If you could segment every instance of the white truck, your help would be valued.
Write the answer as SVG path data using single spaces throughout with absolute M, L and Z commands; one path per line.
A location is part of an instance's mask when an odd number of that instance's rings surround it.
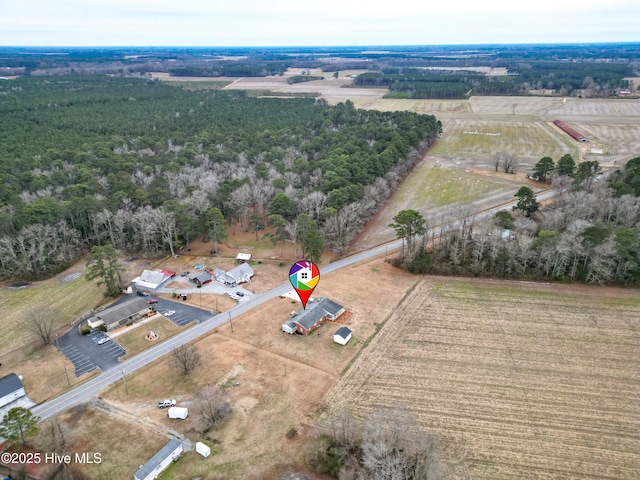
M 174 419 L 186 419 L 188 416 L 188 408 L 182 407 L 171 407 L 170 409 L 169 407 L 167 414 L 169 418 Z

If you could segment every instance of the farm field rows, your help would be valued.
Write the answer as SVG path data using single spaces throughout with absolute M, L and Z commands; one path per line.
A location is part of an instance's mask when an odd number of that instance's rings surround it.
M 335 408 L 351 408 L 360 418 L 382 406 L 405 405 L 415 414 L 421 427 L 441 435 L 456 478 L 597 479 L 634 479 L 640 477 L 640 403 L 640 294 L 636 291 L 582 286 L 578 287 L 486 280 L 426 278 L 420 283 L 328 395 L 325 402 Z

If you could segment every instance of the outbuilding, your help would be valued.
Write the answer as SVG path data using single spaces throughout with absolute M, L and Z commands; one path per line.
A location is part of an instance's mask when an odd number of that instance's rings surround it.
M 174 439 L 167 444 L 146 463 L 140 467 L 138 471 L 134 475 L 134 480 L 156 480 L 168 466 L 179 458 L 183 451 L 182 441 Z
M 352 336 L 352 331 L 347 327 L 342 327 L 337 331 L 335 332 L 334 337 L 334 342 L 344 346 L 345 345 L 349 342 Z
M 250 262 L 252 258 L 252 254 L 248 253 L 238 253 L 236 257 L 236 259 L 238 262 L 245 263 Z
M 199 287 L 211 282 L 212 281 L 212 277 L 208 272 L 204 271 L 199 271 L 192 274 L 189 274 L 188 278 Z
M 20 377 L 14 373 L 12 373 L 1 378 L 0 379 L 0 408 L 26 395 L 22 382 Z
M 206 457 L 210 456 L 211 452 L 211 449 L 205 444 L 201 442 L 196 442 L 195 447 L 196 452 L 206 458 Z

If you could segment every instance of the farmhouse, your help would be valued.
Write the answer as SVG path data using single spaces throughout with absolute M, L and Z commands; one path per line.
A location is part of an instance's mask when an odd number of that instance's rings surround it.
M 242 263 L 226 273 L 235 280 L 236 284 L 238 284 L 251 281 L 251 278 L 254 274 L 254 272 L 250 265 L 246 263 Z
M 221 269 L 215 268 L 214 273 L 215 280 L 223 284 L 234 287 L 237 286 L 235 278 L 234 278 L 228 274 L 228 273 Z
M 335 332 L 334 337 L 334 342 L 344 346 L 345 345 L 349 342 L 352 336 L 352 331 L 347 327 L 342 327 L 337 331 Z
M 134 480 L 154 480 L 159 477 L 162 472 L 173 462 L 179 458 L 183 451 L 182 441 L 175 439 L 173 439 L 151 458 L 146 464 L 142 465 L 134 475 Z
M 328 298 L 322 298 L 311 303 L 307 304 L 307 308 L 299 312 L 289 320 L 282 324 L 281 329 L 284 333 L 293 334 L 297 332 L 303 335 L 307 335 L 317 328 L 321 324 L 327 320 L 334 321 L 342 315 L 345 311 L 344 307 L 334 302 Z
M 26 395 L 22 382 L 20 377 L 14 373 L 13 373 L 0 378 L 0 408 Z
M 212 282 L 212 276 L 206 271 L 199 271 L 188 275 L 189 280 L 196 284 L 199 287 L 208 283 Z
M 160 270 L 156 271 L 152 270 L 144 270 L 140 276 L 135 278 L 131 283 L 135 285 L 136 289 L 147 290 L 155 290 L 172 278 L 177 273 L 167 270 Z
M 588 138 L 587 138 L 564 122 L 556 119 L 553 123 L 568 134 L 575 139 L 580 142 L 589 142 Z
M 97 313 L 86 322 L 90 328 L 94 329 L 104 325 L 108 331 L 118 327 L 131 324 L 145 317 L 153 311 L 153 309 L 144 298 L 136 297 L 124 302 L 107 308 L 102 311 Z

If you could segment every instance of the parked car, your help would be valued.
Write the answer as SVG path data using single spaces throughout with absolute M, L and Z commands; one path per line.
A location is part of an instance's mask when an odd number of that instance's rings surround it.
M 187 277 L 185 276 L 189 275 L 190 272 L 188 271 L 183 272 L 181 273 L 181 277 Z
M 235 292 L 236 295 L 240 297 L 244 297 L 245 294 L 243 292 L 239 291 Z
M 97 343 L 99 345 L 101 345 L 106 343 L 112 340 L 111 339 L 111 338 L 107 336 L 100 338 Z
M 169 310 L 165 312 L 162 314 L 165 316 L 171 316 L 175 314 L 176 313 L 175 310 Z
M 157 304 L 158 302 L 158 300 L 156 299 L 151 299 L 146 303 L 151 304 Z
M 174 399 L 166 399 L 159 402 L 158 403 L 158 408 L 165 408 L 174 407 L 176 404 L 176 400 Z
M 137 295 L 139 296 L 146 297 L 150 295 L 146 292 L 142 291 L 137 291 Z

